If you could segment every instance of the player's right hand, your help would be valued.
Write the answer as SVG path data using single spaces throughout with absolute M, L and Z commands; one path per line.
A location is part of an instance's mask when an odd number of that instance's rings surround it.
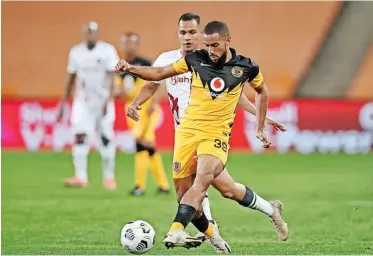
M 256 137 L 260 140 L 262 141 L 264 149 L 265 148 L 269 148 L 271 144 L 271 142 L 265 133 L 263 132 L 258 131 Z
M 129 70 L 130 66 L 130 65 L 127 61 L 123 60 L 121 60 L 117 63 L 116 67 L 116 71 L 120 73 L 127 72 Z
M 137 105 L 131 105 L 127 110 L 127 116 L 136 121 L 139 121 L 140 119 L 140 117 L 138 113 L 138 110 L 141 110 L 141 107 Z

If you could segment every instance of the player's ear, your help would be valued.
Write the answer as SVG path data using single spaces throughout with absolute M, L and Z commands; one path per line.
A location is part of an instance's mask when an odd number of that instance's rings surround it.
M 226 44 L 229 45 L 230 45 L 231 40 L 231 36 L 228 36 L 226 39 Z

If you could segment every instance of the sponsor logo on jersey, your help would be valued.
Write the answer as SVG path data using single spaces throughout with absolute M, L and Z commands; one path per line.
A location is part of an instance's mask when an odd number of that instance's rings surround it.
M 224 80 L 219 77 L 216 77 L 211 80 L 210 85 L 211 89 L 215 92 L 219 92 L 223 91 L 225 87 L 225 83 Z
M 170 81 L 172 85 L 175 85 L 179 83 L 190 83 L 191 79 L 185 76 L 172 76 L 174 77 L 170 77 Z

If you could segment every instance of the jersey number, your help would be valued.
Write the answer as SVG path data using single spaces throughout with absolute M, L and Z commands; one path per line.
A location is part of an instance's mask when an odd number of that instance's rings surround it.
M 225 152 L 227 152 L 227 143 L 223 141 L 223 143 L 221 140 L 217 139 L 215 139 L 214 143 L 214 147 L 219 148 L 223 148 L 221 149 Z

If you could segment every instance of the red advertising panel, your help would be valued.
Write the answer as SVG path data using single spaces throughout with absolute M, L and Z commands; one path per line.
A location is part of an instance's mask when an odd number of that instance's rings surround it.
M 302 153 L 321 152 L 325 153 L 344 152 L 349 154 L 366 153 L 372 149 L 373 137 L 373 102 L 362 102 L 339 100 L 296 100 L 292 101 L 272 101 L 269 107 L 268 116 L 286 125 L 287 132 L 283 133 L 275 131 L 268 125 L 267 130 L 273 143 L 273 148 L 280 152 L 286 152 L 293 149 Z M 70 105 L 65 118 L 62 122 L 56 122 L 56 118 L 59 104 L 57 100 L 2 100 L 2 107 L 1 140 L 3 149 L 11 148 L 34 151 L 39 150 L 53 150 L 58 151 L 70 148 L 74 138 L 71 132 L 69 123 Z M 255 117 L 238 109 L 233 129 L 233 134 L 231 140 L 231 148 L 241 150 L 252 150 L 256 152 L 265 152 L 260 143 L 255 136 Z M 116 101 L 116 120 L 115 125 L 117 149 L 124 152 L 133 152 L 135 143 L 131 133 L 128 129 L 124 109 L 124 102 Z M 161 149 L 172 150 L 174 129 L 172 116 L 168 103 L 161 103 L 162 113 L 157 130 L 157 146 Z M 96 136 L 92 136 L 91 141 L 93 148 L 98 142 Z

